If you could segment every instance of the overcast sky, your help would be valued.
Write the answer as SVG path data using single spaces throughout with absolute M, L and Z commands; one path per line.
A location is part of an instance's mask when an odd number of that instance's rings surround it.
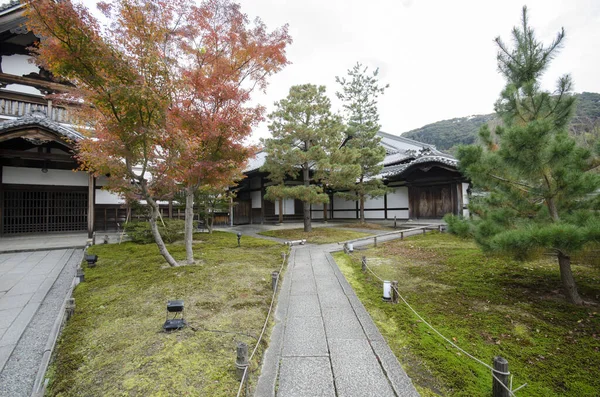
M 546 74 L 543 87 L 553 91 L 557 77 L 568 72 L 572 75 L 576 91 L 600 92 L 600 0 L 531 0 L 526 3 L 520 0 L 284 0 L 240 0 L 243 12 L 252 18 L 258 16 L 272 29 L 287 23 L 294 41 L 288 50 L 288 59 L 293 63 L 271 78 L 266 94 L 255 95 L 255 100 L 272 110 L 274 102 L 286 96 L 291 85 L 308 83 L 325 85 L 336 110 L 341 108 L 334 94 L 339 88 L 334 76 L 341 76 L 358 61 L 372 68 L 380 68 L 380 81 L 391 85 L 379 102 L 381 130 L 397 135 L 436 121 L 469 115 L 490 113 L 504 83 L 496 68 L 496 48 L 493 39 L 499 35 L 506 41 L 510 41 L 510 29 L 520 22 L 521 9 L 524 4 L 528 6 L 531 26 L 545 43 L 550 42 L 562 26 L 566 31 L 565 46 Z M 253 140 L 270 135 L 264 122 L 254 133 Z

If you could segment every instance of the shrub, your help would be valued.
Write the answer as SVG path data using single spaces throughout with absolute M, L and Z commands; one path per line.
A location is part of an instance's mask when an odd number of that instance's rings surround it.
M 125 231 L 132 241 L 139 244 L 148 244 L 154 242 L 149 221 L 133 221 L 135 222 L 130 222 L 125 225 Z M 183 238 L 183 234 L 185 223 L 183 220 L 173 219 L 164 219 L 164 227 L 162 222 L 158 221 L 158 228 L 161 236 L 165 243 L 172 243 Z
M 451 214 L 447 214 L 443 219 L 448 225 L 448 231 L 462 238 L 468 238 L 473 236 L 472 227 L 470 222 L 462 217 Z

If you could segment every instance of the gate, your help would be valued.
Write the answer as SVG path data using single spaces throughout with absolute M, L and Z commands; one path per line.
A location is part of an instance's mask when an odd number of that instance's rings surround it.
M 2 234 L 16 234 L 62 232 L 83 231 L 87 230 L 87 207 L 88 195 L 87 191 L 33 190 L 5 190 L 3 194 L 2 223 Z

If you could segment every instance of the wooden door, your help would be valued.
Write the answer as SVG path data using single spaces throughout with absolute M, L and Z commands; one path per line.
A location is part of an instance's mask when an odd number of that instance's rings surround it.
M 454 204 L 455 200 L 452 193 L 452 185 L 444 185 L 424 187 L 411 187 L 411 203 L 413 210 L 413 217 L 429 219 L 441 218 L 448 213 L 454 213 Z

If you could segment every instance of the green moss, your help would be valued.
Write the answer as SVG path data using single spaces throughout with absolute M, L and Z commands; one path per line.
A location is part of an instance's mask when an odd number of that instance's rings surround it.
M 372 234 L 331 227 L 320 227 L 318 228 L 313 228 L 311 232 L 304 232 L 303 229 L 289 229 L 265 231 L 260 233 L 261 235 L 288 240 L 295 240 L 306 239 L 308 243 L 321 244 L 326 244 L 339 242 L 372 236 Z
M 600 317 L 596 306 L 576 307 L 566 303 L 560 293 L 561 283 L 555 257 L 526 262 L 516 262 L 508 258 L 486 256 L 470 241 L 446 234 L 433 233 L 400 241 L 393 241 L 353 255 L 334 254 L 336 261 L 422 395 L 478 396 L 491 394 L 491 377 L 487 369 L 464 356 L 438 337 L 403 304 L 393 305 L 381 302 L 381 284 L 371 274 L 360 271 L 360 255 L 366 255 L 370 267 L 384 279 L 398 280 L 401 293 L 421 315 L 447 337 L 456 339 L 458 345 L 490 364 L 494 356 L 500 355 L 508 359 L 515 386 L 529 384 L 520 394 L 530 396 L 592 396 L 600 389 L 600 379 L 597 375 L 600 364 Z M 597 266 L 580 264 L 572 266 L 580 291 L 587 300 L 597 300 L 600 296 L 600 272 Z
M 53 378 L 47 395 L 56 396 L 87 395 L 134 396 L 164 396 L 183 395 L 206 396 L 230 396 L 236 394 L 239 383 L 236 378 L 234 365 L 236 342 L 243 341 L 253 348 L 266 316 L 272 292 L 270 272 L 279 268 L 284 247 L 273 242 L 245 237 L 239 249 L 235 234 L 215 232 L 211 235 L 199 234 L 195 236 L 194 254 L 201 264 L 168 269 L 154 244 L 138 245 L 131 243 L 95 246 L 89 250 L 100 257 L 96 267 L 85 269 L 86 281 L 75 289 L 76 314 L 68 323 L 61 337 L 55 360 L 50 369 Z M 171 333 L 162 332 L 167 300 L 176 298 L 185 300 L 185 316 L 190 327 Z M 174 244 L 168 247 L 177 260 L 184 259 L 185 251 L 183 244 Z M 257 371 L 266 343 L 259 348 L 251 369 Z M 256 381 L 256 371 L 250 381 Z

